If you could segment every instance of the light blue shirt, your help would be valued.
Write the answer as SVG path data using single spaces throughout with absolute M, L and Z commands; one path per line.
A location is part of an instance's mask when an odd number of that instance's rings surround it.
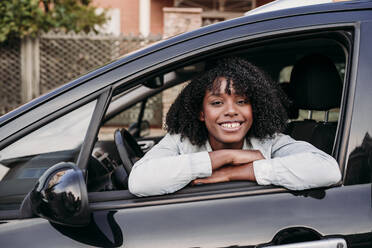
M 256 180 L 259 185 L 269 185 L 271 184 L 281 186 L 294 190 L 300 190 L 318 187 L 328 186 L 336 183 L 341 180 L 341 174 L 337 163 L 334 158 L 325 153 L 306 142 L 293 140 L 290 136 L 282 134 L 277 134 L 273 138 L 265 139 L 259 139 L 251 138 L 249 142 L 244 143 L 243 150 L 247 150 L 252 149 L 261 151 L 265 159 L 253 162 L 253 166 Z M 129 189 L 131 193 L 140 196 L 158 195 L 172 193 L 184 187 L 194 179 L 211 176 L 212 172 L 212 167 L 210 157 L 208 153 L 212 151 L 209 141 L 201 147 L 193 145 L 186 137 L 182 141 L 179 134 L 170 135 L 168 133 L 159 143 L 146 153 L 144 157 L 135 163 L 129 177 Z

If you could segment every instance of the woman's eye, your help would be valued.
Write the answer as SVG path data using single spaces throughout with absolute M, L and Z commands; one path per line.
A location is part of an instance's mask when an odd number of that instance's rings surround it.
M 212 105 L 216 106 L 217 104 L 217 106 L 222 104 L 222 101 L 214 101 L 210 103 L 212 104 L 210 105 Z
M 238 100 L 237 103 L 237 104 L 242 105 L 246 104 L 247 102 L 248 104 L 248 101 L 243 99 L 242 100 Z

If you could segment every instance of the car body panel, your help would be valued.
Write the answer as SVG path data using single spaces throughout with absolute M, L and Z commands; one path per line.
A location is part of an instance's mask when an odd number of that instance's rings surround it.
M 371 184 L 337 187 L 324 190 L 320 189 L 296 195 L 292 193 L 281 193 L 250 196 L 172 204 L 160 205 L 148 207 L 136 207 L 121 209 L 113 207 L 111 211 L 102 211 L 103 215 L 111 212 L 115 221 L 120 227 L 124 247 L 243 247 L 270 243 L 276 235 L 284 230 L 304 227 L 315 232 L 322 238 L 338 236 L 344 238 L 350 242 L 354 242 L 353 236 L 360 234 L 362 238 L 357 241 L 368 245 L 360 247 L 368 247 L 372 245 L 372 240 L 365 240 L 362 235 L 372 229 Z M 28 242 L 24 240 L 31 239 L 29 227 L 36 228 L 32 235 L 43 235 L 43 243 L 34 243 L 35 247 L 46 247 L 53 241 L 60 246 L 76 247 L 76 241 L 65 237 L 57 232 L 59 231 L 47 221 L 39 219 L 23 220 L 15 220 L 0 224 L 1 247 L 20 247 Z M 120 235 L 111 230 L 105 221 L 97 221 L 100 230 L 106 230 L 106 235 Z M 23 239 L 14 239 L 15 233 Z M 83 231 L 78 229 L 74 230 L 78 234 Z M 84 242 L 83 238 L 77 238 L 80 242 Z M 33 247 L 31 242 L 27 247 Z
M 372 198 L 371 184 L 360 184 L 297 192 L 288 191 L 259 193 L 255 195 L 229 195 L 208 199 L 196 197 L 191 201 L 168 202 L 163 199 L 172 199 L 172 195 L 156 198 L 133 199 L 129 208 L 124 200 L 109 200 L 102 203 L 91 203 L 93 210 L 93 224 L 83 228 L 73 228 L 54 224 L 39 218 L 23 220 L 10 220 L 5 218 L 0 224 L 0 247 L 48 247 L 52 246 L 77 247 L 91 246 L 130 247 L 250 247 L 272 243 L 274 239 L 289 238 L 291 232 L 314 234 L 319 239 L 338 236 L 345 239 L 351 247 L 372 247 Z M 98 95 L 100 90 L 106 87 L 128 87 L 141 82 L 142 78 L 175 63 L 181 63 L 216 52 L 232 45 L 260 41 L 299 33 L 316 32 L 327 30 L 347 29 L 355 32 L 354 47 L 350 66 L 348 87 L 343 99 L 345 107 L 342 117 L 343 124 L 339 128 L 337 157 L 342 166 L 347 163 L 347 158 L 351 152 L 361 145 L 367 133 L 372 134 L 371 122 L 372 116 L 366 114 L 366 106 L 371 106 L 372 85 L 370 81 L 372 77 L 371 63 L 372 59 L 372 37 L 369 30 L 372 30 L 372 1 L 359 1 L 285 10 L 240 18 L 180 35 L 127 56 L 88 74 L 0 118 L 0 149 L 21 136 L 21 132 L 25 132 L 44 124 L 40 120 L 45 119 L 52 114 L 63 114 L 62 110 L 73 104 L 79 105 Z M 91 135 L 97 131 L 100 119 L 96 119 L 92 128 Z M 93 136 L 86 139 L 91 146 L 93 140 Z M 152 199 L 158 199 L 157 203 L 151 204 Z M 150 202 L 148 206 L 143 206 L 145 202 Z
M 370 62 L 372 58 L 372 51 L 369 46 L 372 42 L 372 37 L 367 30 L 371 30 L 372 26 L 372 21 L 361 23 L 361 38 L 359 46 L 359 51 L 364 51 L 357 54 L 358 58 L 355 65 L 358 69 L 355 73 L 355 78 L 356 84 L 354 101 L 352 114 L 353 115 L 350 132 L 347 154 L 348 157 L 351 152 L 361 145 L 367 134 L 372 135 L 372 116 L 364 113 L 364 111 L 371 112 L 372 108 L 371 102 L 372 88 L 371 77 L 372 79 L 372 71 L 370 66 Z M 363 108 L 363 111 L 359 110 Z
M 6 223 L 2 222 L 0 225 L 1 232 L 0 246 L 3 247 L 58 247 L 90 247 L 92 246 L 85 245 L 66 236 L 60 234 L 47 220 L 41 219 L 31 219 L 27 220 L 14 220 Z
M 372 228 L 371 189 L 370 184 L 329 189 L 325 191 L 320 190 L 309 195 L 294 195 L 290 193 L 283 193 L 233 198 L 169 205 L 120 210 L 115 214 L 115 218 L 122 228 L 127 247 L 161 247 L 165 246 L 174 247 L 223 247 L 257 245 L 271 242 L 276 234 L 285 229 L 296 227 L 306 227 L 317 232 L 323 237 L 337 234 L 341 236 L 358 233 L 364 233 Z M 358 216 L 349 214 L 358 212 Z

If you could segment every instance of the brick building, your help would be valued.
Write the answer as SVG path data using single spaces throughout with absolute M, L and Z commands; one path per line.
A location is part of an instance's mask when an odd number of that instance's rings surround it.
M 93 4 L 96 6 L 109 9 L 108 13 L 112 19 L 103 29 L 103 31 L 118 34 L 132 34 L 136 35 L 141 34 L 145 36 L 152 34 L 163 34 L 164 30 L 164 15 L 163 8 L 167 7 L 188 8 L 201 8 L 202 25 L 206 25 L 212 23 L 229 19 L 244 15 L 245 12 L 254 8 L 272 1 L 273 0 L 93 0 Z

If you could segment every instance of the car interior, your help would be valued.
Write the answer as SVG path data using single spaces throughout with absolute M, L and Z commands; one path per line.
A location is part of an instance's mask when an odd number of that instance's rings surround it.
M 337 130 L 341 117 L 340 110 L 343 90 L 346 80 L 347 61 L 350 48 L 349 40 L 350 32 L 331 32 L 305 35 L 255 42 L 248 44 L 241 44 L 218 51 L 212 55 L 198 57 L 169 67 L 163 72 L 157 72 L 155 76 L 144 78 L 143 82 L 133 88 L 121 91 L 120 87 L 116 90 L 108 109 L 95 146 L 98 156 L 93 155 L 91 160 L 99 160 L 103 157 L 113 161 L 117 169 L 112 170 L 111 175 L 112 180 L 93 178 L 101 168 L 100 163 L 91 163 L 88 170 L 93 172 L 88 179 L 88 190 L 90 194 L 90 202 L 98 202 L 110 199 L 129 199 L 136 198 L 127 191 L 127 176 L 130 172 L 130 167 L 164 136 L 165 132 L 161 122 L 151 123 L 151 119 L 146 119 L 147 116 L 154 117 L 150 114 L 155 104 L 162 104 L 151 99 L 156 98 L 180 84 L 185 84 L 204 72 L 210 62 L 224 56 L 239 56 L 245 58 L 265 71 L 274 81 L 278 83 L 291 102 L 287 110 L 289 119 L 285 133 L 296 139 L 306 141 L 329 154 L 334 155 L 333 150 L 336 144 Z M 182 195 L 209 194 L 218 192 L 237 191 L 248 188 L 254 190 L 264 187 L 251 182 L 231 182 L 209 185 L 189 186 L 175 193 L 164 197 L 176 198 Z M 133 122 L 120 125 L 120 115 L 125 115 L 128 111 L 134 113 Z M 109 188 L 116 189 L 109 194 L 104 195 L 98 193 Z M 107 136 L 102 135 L 110 130 Z M 269 190 L 273 187 L 264 186 Z M 151 131 L 153 128 L 159 132 Z M 137 107 L 137 111 L 132 110 Z
M 166 113 L 162 106 L 163 96 L 172 92 L 177 92 L 193 78 L 203 73 L 211 62 L 226 56 L 238 56 L 243 57 L 263 70 L 281 87 L 292 103 L 287 109 L 289 120 L 285 133 L 299 140 L 304 140 L 333 156 L 337 156 L 338 134 L 343 116 L 343 105 L 346 100 L 343 89 L 347 87 L 352 31 L 327 30 L 314 33 L 304 33 L 287 36 L 244 41 L 203 53 L 175 62 L 142 76 L 134 81 L 116 85 L 111 101 L 105 114 L 87 167 L 87 184 L 89 199 L 92 209 L 101 207 L 105 202 L 119 200 L 128 207 L 139 202 L 143 205 L 159 202 L 184 201 L 188 198 L 216 196 L 231 192 L 235 194 L 257 194 L 257 192 L 281 192 L 287 189 L 271 186 L 260 186 L 253 182 L 241 181 L 194 186 L 190 185 L 170 195 L 139 198 L 129 193 L 127 182 L 131 167 L 139 159 L 150 149 L 159 142 L 166 132 L 162 124 Z M 0 210 L 18 209 L 24 197 L 32 188 L 42 173 L 50 166 L 62 161 L 76 161 L 83 142 L 74 148 L 40 154 L 15 157 L 10 159 L 0 159 L 0 165 L 7 167 L 8 171 L 0 182 Z M 87 114 L 86 129 L 91 117 Z M 89 109 L 91 115 L 94 103 Z M 15 192 L 9 192 L 10 187 Z M 77 112 L 77 117 L 82 114 Z

